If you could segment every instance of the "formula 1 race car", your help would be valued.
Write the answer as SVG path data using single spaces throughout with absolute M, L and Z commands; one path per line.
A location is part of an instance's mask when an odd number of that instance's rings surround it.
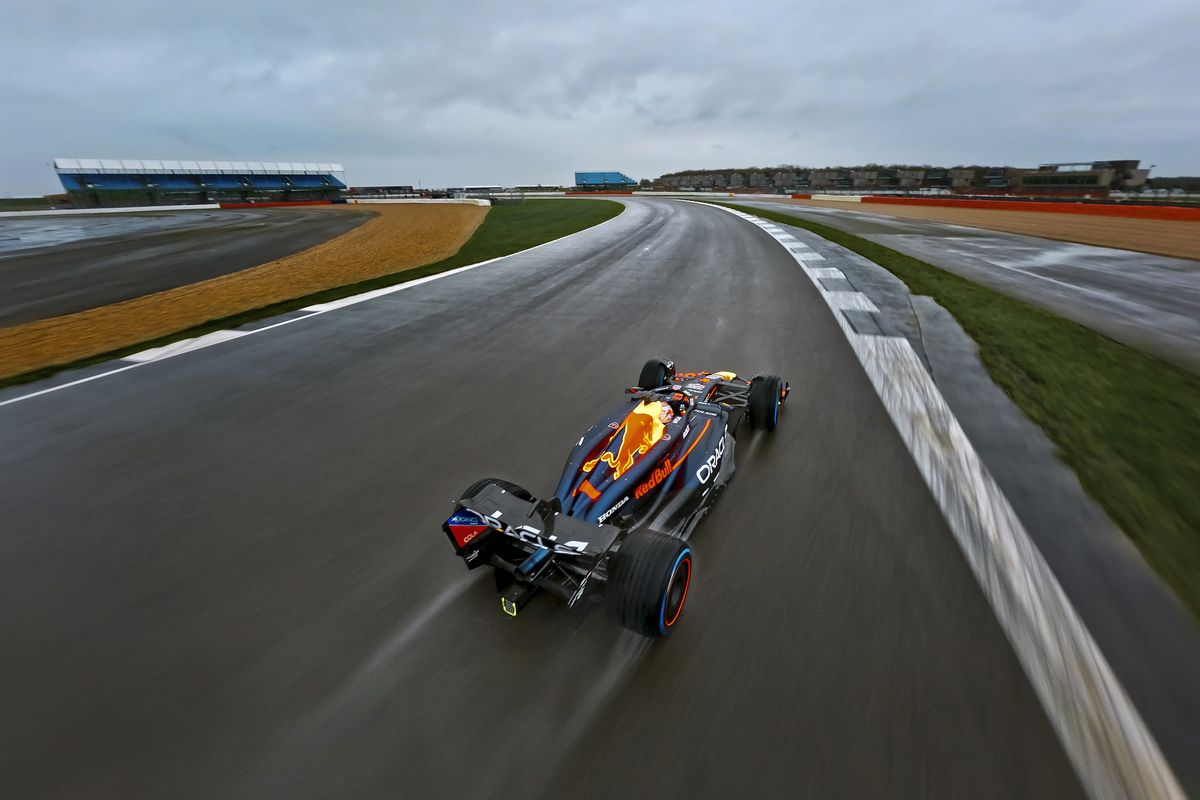
M 666 636 L 678 620 L 692 579 L 693 557 L 687 538 L 734 474 L 734 435 L 744 421 L 752 429 L 773 432 L 790 389 L 787 381 L 771 375 L 745 380 L 730 372 L 677 372 L 672 361 L 651 360 L 645 364 L 625 403 L 590 428 L 572 449 L 553 499 L 541 500 L 516 484 L 493 478 L 477 481 L 464 492 L 443 529 L 470 570 L 487 565 L 494 568 L 503 611 L 514 617 L 537 592 L 546 591 L 574 605 L 585 598 L 602 597 L 621 624 L 645 636 Z

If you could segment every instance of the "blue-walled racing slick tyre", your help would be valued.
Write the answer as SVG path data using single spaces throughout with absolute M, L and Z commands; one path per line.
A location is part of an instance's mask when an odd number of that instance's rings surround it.
M 621 542 L 619 550 L 612 557 L 607 594 L 610 609 L 623 626 L 645 636 L 658 638 L 668 635 L 677 623 L 685 603 L 693 571 L 692 549 L 680 539 L 655 531 L 639 530 L 631 533 Z
M 775 430 L 778 425 L 780 410 L 788 392 L 788 385 L 781 377 L 768 375 L 754 378 L 750 387 L 748 403 L 748 418 L 752 428 L 770 432 Z
M 520 486 L 504 480 L 496 478 L 486 478 L 475 482 L 463 493 L 462 497 L 472 497 L 488 485 L 495 485 L 507 492 L 522 500 L 531 501 L 534 499 L 532 494 L 527 490 Z
M 667 385 L 674 376 L 675 370 L 672 363 L 656 359 L 652 359 L 646 362 L 640 373 L 637 386 L 642 389 L 650 390 Z

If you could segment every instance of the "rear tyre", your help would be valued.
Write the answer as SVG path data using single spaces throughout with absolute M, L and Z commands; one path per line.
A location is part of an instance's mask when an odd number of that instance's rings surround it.
M 685 603 L 693 569 L 692 549 L 681 540 L 655 531 L 640 530 L 630 533 L 622 542 L 619 549 L 612 557 L 607 595 L 610 610 L 624 627 L 648 637 L 665 637 L 677 623 Z
M 781 377 L 768 375 L 754 378 L 751 383 L 748 404 L 748 416 L 751 427 L 769 432 L 774 431 L 778 425 L 779 413 L 787 392 L 787 384 Z
M 534 499 L 531 493 L 522 487 L 510 482 L 495 478 L 485 478 L 473 483 L 460 497 L 470 497 L 489 485 L 495 485 L 512 495 L 522 500 L 532 502 Z
M 657 388 L 666 385 L 674 376 L 675 370 L 672 364 L 655 359 L 646 362 L 640 373 L 637 386 L 642 389 L 648 390 Z

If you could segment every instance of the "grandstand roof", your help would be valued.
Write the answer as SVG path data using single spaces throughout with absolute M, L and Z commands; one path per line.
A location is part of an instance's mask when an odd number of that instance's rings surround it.
M 343 165 L 338 163 L 196 161 L 178 160 L 84 159 L 54 158 L 54 167 L 57 173 L 115 174 L 187 174 L 284 175 L 345 173 Z
M 636 185 L 637 182 L 620 172 L 612 171 L 598 171 L 594 172 L 575 172 L 576 185 L 582 186 L 597 185 Z

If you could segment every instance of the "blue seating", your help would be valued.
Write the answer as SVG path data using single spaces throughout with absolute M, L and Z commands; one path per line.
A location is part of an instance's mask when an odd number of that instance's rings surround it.
M 145 176 L 149 182 L 155 184 L 158 188 L 166 190 L 186 190 L 195 191 L 199 189 L 199 178 L 195 176 L 167 174 L 160 175 L 151 175 Z
M 290 174 L 186 174 L 59 173 L 59 177 L 65 190 L 69 192 L 91 190 L 107 191 L 122 190 L 198 191 L 202 190 L 225 191 L 264 190 L 278 191 L 291 190 L 321 190 L 334 191 L 347 189 L 346 184 L 332 175 Z
M 91 188 L 105 190 L 118 190 L 141 189 L 146 188 L 146 183 L 141 179 L 146 176 L 117 174 L 82 174 L 70 176 L 62 175 L 64 186 L 67 190 L 74 189 Z M 65 180 L 69 177 L 76 181 L 76 186 L 68 186 Z
M 575 185 L 582 187 L 629 187 L 636 186 L 637 182 L 620 172 L 610 171 L 606 172 L 575 172 Z
M 241 176 L 214 174 L 212 175 L 197 175 L 196 178 L 208 188 L 222 190 L 239 190 L 249 188 L 253 185 L 238 179 Z

